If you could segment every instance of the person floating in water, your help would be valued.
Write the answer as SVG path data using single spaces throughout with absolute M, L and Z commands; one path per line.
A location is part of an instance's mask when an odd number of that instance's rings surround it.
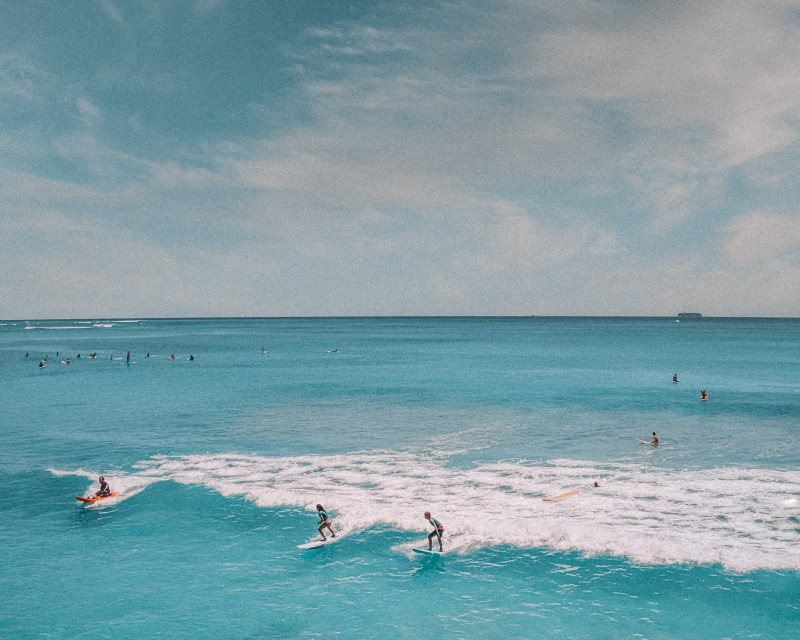
M 189 360 L 192 361 L 194 360 L 193 354 L 192 356 L 191 354 Z
M 174 354 L 171 354 L 171 360 L 175 360 L 175 358 Z
M 331 535 L 331 537 L 335 537 L 335 534 L 332 529 L 330 524 L 331 520 L 329 519 L 327 514 L 321 504 L 317 504 L 316 506 L 320 520 L 318 524 L 320 524 L 318 530 L 321 536 L 323 541 L 327 539 L 322 529 L 327 527 Z
M 704 390 L 705 389 L 701 390 L 701 401 L 706 401 L 708 398 L 706 391 Z
M 432 550 L 432 540 L 434 535 L 437 536 L 439 547 L 439 551 L 443 553 L 442 538 L 444 531 L 444 527 L 439 521 L 432 517 L 430 512 L 426 511 L 424 516 L 434 528 L 434 529 L 428 536 L 429 545 L 428 550 Z
M 108 484 L 105 480 L 103 476 L 99 477 L 100 486 L 100 490 L 95 493 L 95 497 L 106 497 L 112 493 Z
M 672 380 L 675 384 L 676 383 L 680 380 L 678 380 L 677 373 L 675 373 Z

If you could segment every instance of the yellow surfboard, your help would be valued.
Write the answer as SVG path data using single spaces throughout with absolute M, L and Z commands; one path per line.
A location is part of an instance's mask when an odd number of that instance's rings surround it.
M 556 496 L 542 499 L 545 501 L 559 501 L 573 496 L 579 494 L 578 489 L 573 491 L 569 492 Z

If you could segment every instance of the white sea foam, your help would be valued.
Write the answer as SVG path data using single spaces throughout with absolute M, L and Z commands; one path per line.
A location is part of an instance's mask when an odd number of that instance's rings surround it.
M 544 464 L 523 461 L 485 463 L 466 470 L 447 466 L 444 459 L 390 451 L 321 456 L 271 457 L 229 454 L 157 457 L 135 464 L 133 473 L 108 479 L 113 488 L 131 496 L 152 483 L 167 480 L 210 487 L 226 496 L 243 496 L 263 507 L 290 505 L 312 509 L 319 502 L 336 514 L 337 529 L 344 533 L 382 524 L 427 535 L 423 512 L 429 510 L 445 524 L 447 549 L 461 552 L 492 545 L 512 545 L 523 548 L 539 547 L 623 556 L 640 563 L 718 563 L 731 570 L 778 569 L 800 570 L 800 525 L 796 504 L 800 491 L 800 473 L 793 471 L 728 468 L 678 471 L 631 464 L 597 464 L 573 460 L 557 460 Z M 579 489 L 580 494 L 559 502 L 543 502 L 543 498 Z M 79 469 L 73 474 L 97 478 Z
M 90 327 L 82 326 L 34 326 L 30 325 L 23 328 L 27 330 L 30 329 L 55 330 L 66 330 L 83 329 L 87 329 Z
M 74 471 L 65 471 L 54 469 L 48 469 L 50 473 L 56 476 L 80 476 L 95 480 L 82 492 L 84 496 L 89 496 L 99 491 L 100 486 L 97 480 L 100 475 L 104 476 L 112 491 L 120 495 L 86 506 L 90 508 L 108 506 L 131 497 L 139 493 L 152 483 L 151 479 L 141 477 L 136 474 L 120 474 L 112 475 L 108 473 L 101 474 L 93 471 L 87 471 L 83 469 L 78 469 Z

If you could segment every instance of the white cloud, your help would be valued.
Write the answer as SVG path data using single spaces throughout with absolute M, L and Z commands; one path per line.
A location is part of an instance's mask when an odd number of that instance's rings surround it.
M 761 212 L 753 212 L 746 215 L 736 217 L 723 231 L 723 245 L 726 255 L 735 263 L 749 263 L 772 260 L 778 258 L 793 257 L 796 262 L 800 262 L 800 212 L 788 215 L 772 214 Z
M 40 97 L 39 87 L 44 78 L 44 74 L 32 63 L 19 55 L 11 54 L 1 54 L 0 59 L 0 95 L 3 95 L 22 99 L 26 101 L 37 101 Z

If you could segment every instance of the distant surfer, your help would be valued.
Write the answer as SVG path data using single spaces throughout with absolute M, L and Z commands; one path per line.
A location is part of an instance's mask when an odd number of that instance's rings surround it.
M 335 534 L 332 529 L 330 523 L 331 521 L 326 512 L 321 504 L 317 504 L 316 506 L 320 520 L 318 524 L 320 524 L 318 530 L 324 542 L 327 539 L 322 529 L 327 527 L 331 535 L 331 537 L 335 537 Z
M 676 383 L 680 380 L 678 380 L 677 373 L 675 373 L 672 380 L 675 384 Z
M 126 364 L 130 364 L 130 352 L 127 352 L 126 363 Z
M 652 440 L 650 441 L 639 440 L 640 443 L 645 444 L 658 445 L 659 443 L 659 439 L 655 432 L 653 432 L 652 436 Z
M 708 398 L 706 391 L 704 390 L 705 389 L 701 390 L 701 398 L 700 396 L 701 401 L 706 401 Z
M 443 553 L 442 538 L 444 531 L 444 527 L 439 521 L 432 517 L 430 512 L 426 511 L 424 516 L 434 528 L 434 529 L 428 536 L 429 545 L 428 550 L 432 550 L 432 540 L 434 535 L 437 536 L 439 547 L 439 551 Z
M 174 354 L 171 354 L 171 360 L 175 360 L 175 358 Z
M 95 497 L 106 497 L 110 496 L 111 492 L 110 488 L 108 484 L 105 480 L 103 476 L 99 477 L 100 486 L 100 490 L 95 493 Z

